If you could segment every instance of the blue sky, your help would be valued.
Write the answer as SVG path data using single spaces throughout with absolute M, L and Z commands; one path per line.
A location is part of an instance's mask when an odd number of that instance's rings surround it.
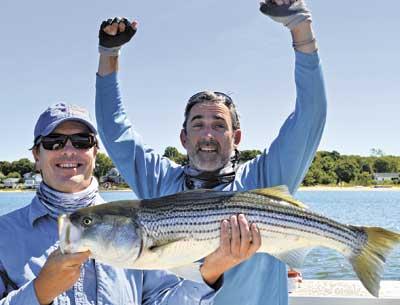
M 34 1 L 1 0 L 0 4 L 2 36 L 0 63 L 1 88 L 0 93 L 0 131 L 2 139 L 0 160 L 14 160 L 31 155 L 28 149 L 32 142 L 34 125 L 38 116 L 49 104 L 64 101 L 85 106 L 94 114 L 95 76 L 98 61 L 97 46 L 98 27 L 102 20 L 112 16 L 125 16 L 139 20 L 139 30 L 133 41 L 122 50 L 120 78 L 124 100 L 132 120 L 147 144 L 162 154 L 166 146 L 174 146 L 183 151 L 178 139 L 185 101 L 194 93 L 204 89 L 212 89 L 231 93 L 239 108 L 243 133 L 241 149 L 264 149 L 272 142 L 284 120 L 294 108 L 295 90 L 293 76 L 294 59 L 289 31 L 258 12 L 258 1 L 194 0 L 157 2 L 145 1 L 52 1 L 48 0 Z M 399 134 L 400 95 L 400 76 L 399 1 L 389 0 L 382 4 L 378 1 L 307 1 L 313 12 L 313 23 L 323 64 L 329 102 L 328 119 L 319 150 L 336 150 L 343 154 L 369 155 L 371 148 L 380 148 L 387 154 L 400 155 Z

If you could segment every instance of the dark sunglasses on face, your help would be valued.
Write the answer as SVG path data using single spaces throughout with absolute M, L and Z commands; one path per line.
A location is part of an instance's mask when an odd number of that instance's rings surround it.
M 80 133 L 76 134 L 68 135 L 54 133 L 46 136 L 39 137 L 35 144 L 36 145 L 42 144 L 43 148 L 47 150 L 59 150 L 64 148 L 68 140 L 70 140 L 74 148 L 79 149 L 89 149 L 98 144 L 96 138 L 93 134 L 85 133 Z

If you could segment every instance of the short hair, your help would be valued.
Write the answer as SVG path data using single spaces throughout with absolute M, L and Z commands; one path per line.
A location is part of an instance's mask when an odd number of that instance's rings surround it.
M 186 105 L 184 115 L 183 129 L 186 131 L 188 117 L 190 112 L 194 105 L 201 103 L 208 103 L 212 102 L 217 103 L 222 103 L 227 106 L 230 112 L 232 123 L 232 129 L 235 130 L 240 129 L 239 115 L 235 105 L 231 97 L 225 93 L 213 91 L 202 91 L 197 93 L 190 97 Z

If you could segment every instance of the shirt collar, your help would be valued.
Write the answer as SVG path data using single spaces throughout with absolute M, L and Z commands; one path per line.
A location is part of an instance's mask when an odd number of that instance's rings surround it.
M 49 214 L 48 210 L 45 208 L 36 195 L 35 196 L 32 200 L 29 210 L 29 221 L 32 227 L 33 227 L 36 220 Z
M 35 195 L 35 196 L 32 200 L 29 209 L 29 221 L 32 227 L 34 226 L 35 221 L 44 216 L 49 215 L 50 217 L 50 214 L 47 208 L 40 202 L 39 198 Z M 105 203 L 104 199 L 98 194 L 96 195 L 96 200 L 95 205 Z

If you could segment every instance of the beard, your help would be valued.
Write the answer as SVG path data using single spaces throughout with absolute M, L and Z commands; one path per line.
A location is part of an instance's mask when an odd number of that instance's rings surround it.
M 222 153 L 220 144 L 212 139 L 207 141 L 205 140 L 199 142 L 196 146 L 194 150 L 188 153 L 189 161 L 192 167 L 196 168 L 197 170 L 210 172 L 215 171 L 225 166 L 229 162 L 230 158 L 230 153 L 224 154 Z

